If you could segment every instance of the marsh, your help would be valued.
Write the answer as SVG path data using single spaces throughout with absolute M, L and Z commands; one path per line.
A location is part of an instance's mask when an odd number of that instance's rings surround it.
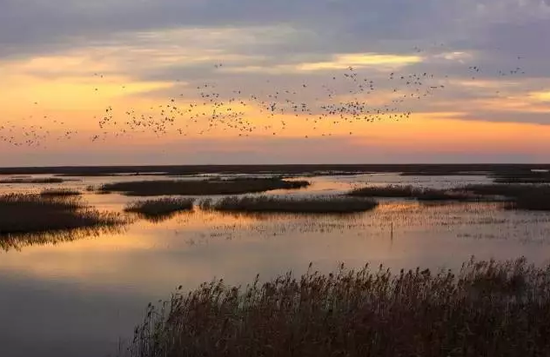
M 357 188 L 410 187 L 410 191 L 449 192 L 458 187 L 470 189 L 470 194 L 488 196 L 517 195 L 527 189 L 494 184 L 492 175 L 405 175 L 390 173 L 295 176 L 284 181 L 308 181 L 310 185 L 297 189 L 292 187 L 234 196 L 217 194 L 144 197 L 126 195 L 122 192 L 103 193 L 98 187 L 136 181 L 136 176 L 97 176 L 73 177 L 79 180 L 60 183 L 45 188 L 34 184 L 0 185 L 1 194 L 30 194 L 40 200 L 75 200 L 93 210 L 131 220 L 122 231 L 82 234 L 69 238 L 61 234 L 31 240 L 10 238 L 6 251 L 0 254 L 0 290 L 0 314 L 9 324 L 0 324 L 0 334 L 4 350 L 20 356 L 39 355 L 43 350 L 56 351 L 59 356 L 98 356 L 115 355 L 120 345 L 130 344 L 135 326 L 141 323 L 148 303 L 167 299 L 180 284 L 184 292 L 195 290 L 201 283 L 223 278 L 229 285 L 248 284 L 260 273 L 260 284 L 291 270 L 297 276 L 307 272 L 309 263 L 322 274 L 334 272 L 343 261 L 348 269 L 361 269 L 367 262 L 373 267 L 383 264 L 394 271 L 419 267 L 435 270 L 442 268 L 457 269 L 474 254 L 479 261 L 492 258 L 503 260 L 524 256 L 534 264 L 544 263 L 550 253 L 550 216 L 549 212 L 510 208 L 508 199 L 484 200 L 446 200 L 429 203 L 409 197 L 373 197 L 376 206 L 368 210 L 351 214 L 295 214 L 295 207 L 277 214 L 243 214 L 238 212 L 201 209 L 200 202 L 207 199 L 214 205 L 226 202 L 238 203 L 245 197 L 258 197 L 250 202 L 302 201 L 312 207 L 326 197 L 346 198 L 349 192 Z M 124 211 L 131 207 L 152 209 L 156 214 L 169 208 L 175 210 L 165 219 L 159 220 Z M 139 181 L 175 180 L 154 174 L 139 176 Z M 234 180 L 243 175 L 219 173 L 215 180 Z M 211 176 L 191 176 L 177 180 L 209 180 Z M 78 196 L 60 194 L 66 192 L 79 192 Z M 265 174 L 256 176 L 247 172 L 247 176 L 265 178 Z M 41 196 L 41 191 L 55 194 Z M 25 303 L 12 305 L 13 300 Z M 24 343 L 31 338 L 35 343 Z M 41 320 L 40 327 L 33 322 Z

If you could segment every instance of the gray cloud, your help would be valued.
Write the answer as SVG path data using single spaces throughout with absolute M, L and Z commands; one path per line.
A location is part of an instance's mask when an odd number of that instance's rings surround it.
M 510 18 L 525 21 L 540 15 L 541 1 L 535 0 L 519 3 L 513 0 L 459 0 L 453 1 L 427 0 L 420 2 L 405 0 L 372 0 L 368 1 L 348 0 L 292 0 L 270 1 L 246 0 L 233 1 L 215 0 L 202 1 L 148 0 L 139 1 L 129 0 L 88 2 L 82 1 L 54 0 L 47 2 L 35 0 L 2 0 L 0 6 L 0 40 L 4 54 L 15 54 L 49 46 L 77 46 L 92 41 L 102 41 L 121 33 L 172 28 L 196 28 L 285 24 L 310 32 L 309 42 L 289 41 L 277 50 L 318 52 L 375 50 L 380 51 L 408 51 L 411 44 L 424 45 L 436 41 L 451 43 L 461 40 L 472 40 L 494 22 L 495 17 L 500 20 Z
M 472 106 L 475 100 L 496 98 L 503 95 L 520 96 L 532 91 L 548 90 L 550 43 L 544 36 L 550 33 L 550 0 L 422 0 L 283 0 L 279 1 L 257 0 L 100 0 L 96 1 L 74 0 L 0 0 L 0 61 L 86 48 L 119 49 L 114 53 L 107 52 L 105 61 L 113 60 L 117 63 L 113 70 L 142 81 L 174 81 L 179 78 L 189 86 L 178 85 L 149 95 L 169 97 L 183 92 L 196 96 L 195 86 L 207 82 L 217 82 L 219 90 L 229 92 L 236 87 L 245 88 L 251 92 L 261 89 L 267 94 L 274 86 L 297 88 L 304 80 L 318 88 L 338 70 L 270 73 L 264 70 L 308 62 L 332 61 L 335 54 L 370 52 L 407 55 L 416 54 L 424 57 L 424 62 L 410 65 L 402 69 L 403 73 L 434 73 L 434 81 L 447 86 L 432 99 L 415 103 L 411 110 L 427 112 L 461 112 L 460 119 L 549 124 L 544 114 L 486 110 Z M 158 64 L 163 59 L 143 51 L 149 49 L 163 51 L 176 48 L 178 54 L 204 55 L 205 59 L 198 61 L 184 60 Z M 357 71 L 375 81 L 380 89 L 391 90 L 394 85 L 388 81 L 388 73 L 371 68 L 364 68 Z M 256 71 L 230 73 L 213 69 L 213 63 L 228 61 L 225 68 L 258 67 Z M 225 147 L 216 149 L 207 144 L 198 159 L 222 157 Z M 480 81 L 493 82 L 497 87 L 469 87 L 459 82 L 471 79 L 473 74 Z M 234 154 L 236 159 L 254 157 L 255 147 Z M 525 74 L 502 77 L 498 71 L 509 72 L 519 66 Z M 57 72 L 39 71 L 30 74 L 49 78 L 55 77 Z M 444 59 L 451 53 L 464 54 L 462 59 Z M 356 150 L 341 143 L 330 148 L 335 151 L 337 147 Z M 481 67 L 480 73 L 471 73 L 470 66 Z M 165 34 L 165 30 L 182 31 L 174 35 Z M 146 54 L 132 59 L 133 52 Z M 327 154 L 328 162 L 338 158 Z M 266 79 L 273 80 L 272 85 L 266 86 Z M 97 153 L 88 160 L 103 157 Z M 231 54 L 241 56 L 230 59 Z

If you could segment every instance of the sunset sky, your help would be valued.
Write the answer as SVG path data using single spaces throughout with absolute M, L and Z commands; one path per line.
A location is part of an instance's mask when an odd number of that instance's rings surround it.
M 55 165 L 276 163 L 387 163 L 550 162 L 550 0 L 147 0 L 0 0 L 0 166 Z M 327 107 L 349 108 L 349 102 L 359 105 L 369 115 L 327 114 Z M 296 115 L 291 106 L 304 104 L 309 109 Z M 360 92 L 353 78 L 364 85 Z M 212 96 L 222 105 L 214 108 Z

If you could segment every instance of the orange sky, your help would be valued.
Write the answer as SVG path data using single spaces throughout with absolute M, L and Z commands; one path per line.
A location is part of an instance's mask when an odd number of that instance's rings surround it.
M 426 68 L 451 65 L 466 68 L 476 60 L 476 53 L 445 51 L 397 54 L 377 52 L 337 53 L 322 59 L 306 58 L 289 63 L 264 65 L 265 58 L 242 53 L 233 48 L 213 49 L 215 42 L 231 38 L 235 29 L 204 32 L 205 45 L 195 42 L 188 47 L 178 41 L 180 33 L 175 30 L 165 31 L 165 42 L 76 47 L 55 52 L 0 60 L 0 99 L 0 151 L 10 154 L 0 156 L 0 165 L 101 164 L 141 163 L 140 154 L 148 152 L 147 160 L 158 158 L 158 163 L 226 163 L 247 161 L 246 153 L 257 153 L 249 157 L 250 162 L 310 161 L 327 162 L 442 161 L 518 161 L 547 161 L 550 155 L 550 127 L 540 119 L 550 112 L 550 83 L 544 78 L 523 77 L 501 78 L 470 78 L 471 73 L 446 75 L 441 70 L 422 86 L 439 88 L 417 102 L 410 100 L 390 113 L 378 116 L 375 122 L 339 119 L 337 115 L 329 115 L 314 123 L 316 115 L 287 112 L 272 115 L 249 97 L 252 92 L 281 108 L 286 101 L 271 96 L 289 89 L 297 92 L 295 103 L 306 102 L 311 108 L 360 100 L 371 108 L 389 107 L 407 91 L 404 81 L 395 84 L 396 78 L 422 72 Z M 240 119 L 227 118 L 212 126 L 207 117 L 191 118 L 192 114 L 205 112 L 208 117 L 215 108 L 199 95 L 202 90 L 226 96 L 226 104 L 216 110 L 225 114 L 241 111 Z M 337 81 L 352 73 L 374 82 L 377 88 L 361 95 L 346 93 L 346 83 Z M 172 115 L 158 106 L 172 105 L 180 111 L 194 103 L 193 109 L 175 116 L 174 121 L 158 133 L 153 127 Z M 133 116 L 147 118 L 154 126 L 133 128 L 126 122 Z M 334 155 L 315 156 L 321 144 L 326 151 L 333 147 Z M 409 118 L 396 121 L 394 115 L 412 112 Z M 98 124 L 103 117 L 113 116 L 103 128 Z M 163 32 L 150 35 L 155 40 Z M 229 97 L 235 98 L 235 102 L 227 103 Z M 209 88 L 196 90 L 204 84 Z

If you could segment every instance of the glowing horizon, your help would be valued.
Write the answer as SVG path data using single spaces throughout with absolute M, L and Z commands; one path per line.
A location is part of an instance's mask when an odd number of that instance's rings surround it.
M 455 29 L 440 25 L 439 39 L 434 41 L 426 33 L 415 42 L 395 28 L 391 39 L 374 30 L 384 27 L 382 23 L 370 24 L 370 31 L 361 28 L 362 20 L 352 12 L 347 12 L 357 26 L 355 30 L 335 27 L 346 41 L 336 42 L 320 26 L 326 22 L 310 20 L 300 22 L 285 21 L 286 12 L 278 21 L 258 25 L 214 23 L 206 17 L 204 24 L 178 24 L 158 23 L 143 27 L 120 28 L 112 33 L 97 33 L 86 37 L 93 29 L 78 27 L 80 38 L 51 33 L 51 41 L 36 50 L 12 33 L 8 52 L 0 52 L 0 98 L 0 151 L 0 166 L 101 163 L 105 164 L 170 162 L 177 163 L 274 162 L 281 159 L 296 162 L 348 162 L 365 157 L 364 162 L 395 162 L 402 151 L 404 162 L 504 161 L 547 161 L 550 157 L 550 72 L 541 62 L 546 48 L 526 47 L 522 32 L 507 48 L 495 47 L 485 39 L 485 45 L 454 38 Z M 540 17 L 550 16 L 550 10 L 536 11 L 528 6 L 518 13 L 511 1 L 505 7 L 511 29 L 517 20 L 538 29 L 541 25 Z M 484 23 L 492 14 L 477 14 L 479 23 L 487 26 L 474 30 L 497 44 L 501 40 L 492 23 Z M 299 103 L 307 103 L 307 111 L 297 112 L 291 108 Z M 161 1 L 154 9 L 167 12 L 171 5 Z M 350 108 L 356 101 L 362 115 L 350 114 Z M 108 5 L 90 16 L 105 17 Z M 326 106 L 345 111 L 343 117 Z M 31 16 L 21 7 L 21 16 Z M 134 159 L 127 153 L 136 152 Z M 143 9 L 137 5 L 136 14 Z

